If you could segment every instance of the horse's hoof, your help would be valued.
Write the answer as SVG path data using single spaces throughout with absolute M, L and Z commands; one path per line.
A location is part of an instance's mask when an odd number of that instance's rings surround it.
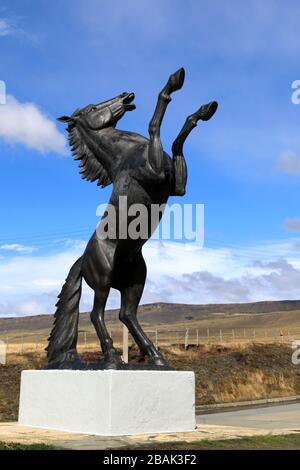
M 141 350 L 140 349 L 138 360 L 139 364 L 140 362 L 144 362 L 147 356 L 146 352 Z
M 115 361 L 109 361 L 104 363 L 104 367 L 102 368 L 109 370 L 121 370 L 125 368 L 124 363 Z
M 122 360 L 120 355 L 118 354 L 116 350 L 110 350 L 104 357 L 104 368 L 107 369 L 121 369 L 123 368 L 125 364 Z
M 213 101 L 209 103 L 201 106 L 197 112 L 194 115 L 196 119 L 197 120 L 208 121 L 215 113 L 218 107 L 218 103 L 215 101 Z
M 159 356 L 149 359 L 149 364 L 151 364 L 154 368 L 166 370 L 175 370 L 162 356 Z
M 169 94 L 170 93 L 172 93 L 182 88 L 184 81 L 185 76 L 185 72 L 184 68 L 179 68 L 175 73 L 170 76 L 167 86 Z

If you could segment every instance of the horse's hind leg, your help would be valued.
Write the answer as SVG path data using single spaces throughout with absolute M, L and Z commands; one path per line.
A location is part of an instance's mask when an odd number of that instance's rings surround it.
M 217 102 L 213 101 L 213 102 L 207 104 L 200 107 L 199 110 L 194 113 L 187 118 L 182 128 L 177 137 L 173 143 L 172 148 L 175 179 L 172 195 L 177 195 L 181 196 L 185 194 L 185 190 L 187 179 L 187 169 L 185 159 L 183 153 L 183 146 L 186 139 L 194 127 L 195 128 L 197 126 L 197 122 L 200 120 L 206 121 L 210 119 L 216 111 L 218 106 Z
M 137 309 L 143 290 L 143 286 L 134 285 L 126 287 L 121 293 L 121 302 L 120 319 L 127 327 L 138 346 L 141 353 L 141 357 L 148 356 L 150 362 L 157 366 L 168 366 L 167 362 L 156 348 L 152 342 L 147 336 L 141 327 L 137 319 Z
M 143 292 L 146 276 L 146 264 L 140 251 L 133 261 L 128 262 L 118 268 L 118 272 L 125 273 L 118 276 L 118 288 L 121 293 L 121 307 L 119 317 L 122 322 L 126 325 L 132 336 L 139 348 L 142 356 L 148 356 L 150 362 L 157 366 L 168 366 L 167 363 L 151 341 L 147 336 L 141 327 L 137 319 L 137 308 Z
M 158 177 L 163 175 L 163 149 L 160 138 L 160 129 L 163 118 L 168 105 L 171 100 L 170 95 L 182 87 L 184 80 L 185 73 L 183 67 L 170 76 L 168 82 L 159 94 L 155 111 L 149 125 L 149 134 L 150 138 L 148 156 L 148 161 L 150 168 Z
M 95 328 L 98 338 L 99 338 L 104 357 L 104 360 L 107 366 L 116 366 L 122 362 L 120 356 L 116 350 L 113 345 L 113 341 L 108 332 L 104 319 L 105 307 L 107 299 L 109 292 L 109 288 L 100 288 L 95 291 L 95 295 L 93 309 L 91 313 L 91 320 Z
M 96 238 L 92 238 L 87 247 L 84 257 L 82 272 L 84 278 L 87 283 L 95 292 L 94 303 L 91 315 L 91 320 L 94 326 L 102 348 L 106 367 L 113 367 L 121 363 L 121 359 L 114 347 L 112 339 L 107 330 L 104 317 L 105 311 L 105 307 L 111 286 L 111 280 L 114 262 L 114 249 L 104 241 L 97 240 Z

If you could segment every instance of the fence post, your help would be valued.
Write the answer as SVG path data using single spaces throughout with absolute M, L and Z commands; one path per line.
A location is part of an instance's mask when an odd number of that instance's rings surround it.
M 210 331 L 208 327 L 207 329 L 207 339 L 208 345 L 210 342 Z
M 196 331 L 197 343 L 196 342 L 198 348 L 199 344 L 199 330 L 197 329 Z
M 189 330 L 187 327 L 185 335 L 185 350 L 187 350 L 189 345 Z
M 220 340 L 222 343 L 223 339 L 222 328 L 221 330 L 220 328 Z
M 158 330 L 156 327 L 155 334 L 155 347 L 158 348 Z
M 180 346 L 179 338 L 179 334 L 177 331 L 176 334 L 176 338 L 178 349 Z
M 246 329 L 244 327 L 244 338 L 246 338 Z
M 281 331 L 280 332 L 281 343 L 285 342 L 284 341 L 284 333 L 285 332 Z
M 254 328 L 253 330 L 253 335 L 254 341 L 256 338 L 256 332 Z
M 88 333 L 84 332 L 84 337 L 85 351 L 87 348 L 87 334 Z
M 123 327 L 123 361 L 126 363 L 128 363 L 128 330 L 126 326 L 124 324 Z
M 232 336 L 233 342 L 235 339 L 235 333 L 233 328 L 232 330 Z

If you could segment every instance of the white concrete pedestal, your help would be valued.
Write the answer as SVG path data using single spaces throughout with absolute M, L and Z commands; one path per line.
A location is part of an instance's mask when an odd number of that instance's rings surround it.
M 96 371 L 50 370 L 30 370 L 22 372 L 19 415 L 19 423 L 23 425 L 74 432 L 108 436 L 169 432 L 186 432 L 195 430 L 195 381 L 193 372 L 161 371 L 118 371 L 114 370 Z

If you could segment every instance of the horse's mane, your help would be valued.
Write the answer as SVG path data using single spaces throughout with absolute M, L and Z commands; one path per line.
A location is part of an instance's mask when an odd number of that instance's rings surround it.
M 81 168 L 80 173 L 82 178 L 92 182 L 96 181 L 98 179 L 97 185 L 103 188 L 107 186 L 112 183 L 112 182 L 106 170 L 103 166 L 90 150 L 84 140 L 80 132 L 75 125 L 69 125 L 67 129 L 69 134 L 69 141 L 71 148 L 72 153 L 74 160 L 81 160 L 79 167 Z

